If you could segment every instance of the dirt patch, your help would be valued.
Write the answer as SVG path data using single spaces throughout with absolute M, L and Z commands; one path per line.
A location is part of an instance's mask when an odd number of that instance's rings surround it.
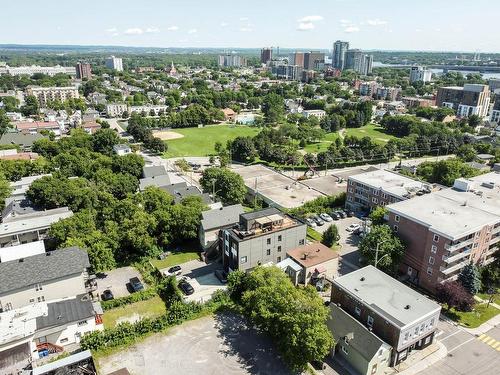
M 132 324 L 137 322 L 141 320 L 142 318 L 140 314 L 134 313 L 134 314 L 124 317 L 120 318 L 116 320 L 116 325 L 126 322 Z
M 153 136 L 161 139 L 162 140 L 170 140 L 182 138 L 185 136 L 181 134 L 173 131 L 154 131 L 153 134 Z

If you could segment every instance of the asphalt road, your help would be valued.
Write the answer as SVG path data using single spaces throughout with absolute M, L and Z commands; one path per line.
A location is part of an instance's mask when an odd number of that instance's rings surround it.
M 419 373 L 422 375 L 495 375 L 500 373 L 500 327 L 494 328 L 480 337 L 473 335 L 461 328 L 440 320 L 439 328 L 442 332 L 437 338 L 448 348 L 448 353 L 447 357 L 439 361 L 425 370 Z

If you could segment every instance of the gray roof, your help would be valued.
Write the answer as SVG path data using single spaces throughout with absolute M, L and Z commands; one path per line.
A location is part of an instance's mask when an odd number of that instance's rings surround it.
M 61 359 L 42 365 L 33 369 L 33 375 L 45 375 L 50 374 L 54 371 L 63 368 L 63 367 L 73 365 L 83 361 L 92 360 L 92 355 L 89 349 L 75 354 L 70 355 Z
M 209 193 L 203 193 L 195 186 L 189 186 L 184 182 L 180 183 L 161 186 L 161 188 L 169 193 L 174 197 L 174 201 L 177 203 L 183 199 L 190 196 L 199 196 L 202 198 L 202 202 L 206 204 L 211 204 L 212 202 Z
M 386 319 L 401 328 L 412 323 L 428 314 L 435 312 L 441 309 L 440 305 L 388 275 L 374 267 L 369 265 L 333 280 L 333 283 Z
M 375 356 L 382 346 L 387 349 L 391 348 L 390 346 L 371 332 L 362 324 L 334 303 L 330 303 L 330 316 L 327 322 L 328 327 L 330 328 L 336 342 L 343 341 L 343 338 L 349 334 L 354 335 L 348 342 L 349 346 L 357 352 L 368 362 Z
M 21 200 L 14 200 L 7 204 L 2 212 L 2 218 L 5 223 L 7 216 L 12 215 L 8 220 L 15 217 L 22 215 L 35 213 L 37 211 L 31 206 L 31 202 L 27 199 L 23 199 Z
M 160 165 L 156 166 L 147 166 L 143 168 L 143 177 L 146 178 L 164 175 L 167 175 L 167 171 L 165 166 L 163 165 Z
M 139 180 L 140 186 L 140 191 L 145 190 L 146 187 L 151 186 L 161 187 L 169 185 L 171 185 L 171 181 L 169 176 L 167 175 L 162 175 L 158 176 L 150 177 L 147 178 L 143 178 Z
M 210 230 L 216 228 L 221 228 L 235 224 L 239 222 L 239 215 L 245 213 L 241 204 L 234 205 L 223 207 L 219 209 L 215 209 L 202 212 L 202 216 L 201 225 L 204 231 Z
M 58 221 L 72 216 L 73 212 L 66 207 L 63 207 L 45 211 L 35 211 L 31 213 L 25 213 L 24 215 L 12 217 L 0 224 L 0 237 L 3 237 L 32 232 L 36 230 L 47 229 L 54 223 Z
M 44 136 L 38 133 L 34 134 L 30 134 L 16 133 L 6 133 L 0 137 L 0 145 L 6 145 L 15 144 L 19 145 L 23 147 L 31 147 L 35 141 L 44 138 Z
M 250 212 L 242 214 L 241 217 L 246 220 L 250 220 L 259 218 L 272 215 L 275 214 L 282 214 L 282 211 L 281 211 L 274 207 L 270 207 L 268 208 L 263 209 L 256 211 Z
M 89 259 L 86 251 L 76 247 L 67 248 L 29 257 L 20 260 L 16 260 L 0 263 L 0 294 L 8 293 L 12 291 L 20 289 L 39 283 L 46 283 L 59 278 L 82 273 L 84 269 L 90 267 Z
M 81 321 L 95 316 L 95 314 L 92 303 L 89 298 L 82 298 L 86 295 L 80 295 L 75 298 L 67 300 L 64 300 L 52 303 L 47 303 L 48 311 L 47 315 L 40 316 L 36 318 L 36 322 L 37 330 L 53 327 L 62 326 L 69 323 Z

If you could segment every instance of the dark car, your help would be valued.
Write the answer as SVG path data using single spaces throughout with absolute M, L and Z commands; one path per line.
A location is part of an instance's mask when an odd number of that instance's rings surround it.
M 347 214 L 348 217 L 354 217 L 355 213 L 352 211 L 348 211 Z
M 134 277 L 130 279 L 130 285 L 133 292 L 137 292 L 140 291 L 144 289 L 144 287 L 141 281 L 136 277 Z
M 182 272 L 181 266 L 177 265 L 168 269 L 165 274 L 167 276 L 180 275 Z
M 317 215 L 316 215 L 312 218 L 318 226 L 320 226 L 324 225 L 324 221 Z
M 335 220 L 339 220 L 341 218 L 339 214 L 335 211 L 331 213 L 330 216 Z
M 182 280 L 178 285 L 178 286 L 182 291 L 185 295 L 190 295 L 194 293 L 194 289 L 188 281 Z
M 107 289 L 109 290 L 104 290 L 104 292 L 102 294 L 101 299 L 104 301 L 113 300 L 114 298 L 114 296 L 111 290 Z
M 226 271 L 222 270 L 215 270 L 215 272 L 214 272 L 216 276 L 219 280 L 220 282 L 224 284 L 227 283 L 227 277 L 228 273 Z
M 347 216 L 345 212 L 343 211 L 338 211 L 338 213 L 341 217 L 342 218 L 346 218 Z

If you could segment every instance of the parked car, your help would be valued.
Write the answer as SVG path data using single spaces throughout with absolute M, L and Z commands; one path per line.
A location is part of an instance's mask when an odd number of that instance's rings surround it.
M 323 221 L 329 222 L 333 221 L 332 217 L 326 213 L 321 213 L 320 215 L 321 219 L 325 220 Z
M 182 291 L 185 295 L 191 295 L 194 293 L 194 289 L 188 281 L 184 280 L 182 280 L 178 285 L 178 286 Z
M 342 218 L 346 218 L 347 216 L 347 215 L 344 211 L 340 210 L 339 209 L 338 213 L 341 217 Z
M 177 265 L 170 268 L 166 271 L 164 272 L 165 276 L 167 276 L 180 275 L 182 272 L 181 266 Z
M 137 292 L 142 290 L 144 289 L 144 285 L 142 283 L 137 277 L 134 277 L 130 279 L 130 285 L 133 292 Z
M 104 301 L 113 300 L 114 298 L 114 296 L 111 290 L 107 289 L 106 291 L 105 289 L 101 296 L 101 299 Z
M 313 219 L 318 226 L 320 226 L 324 225 L 324 221 L 318 216 L 317 215 L 313 217 Z
M 218 278 L 220 282 L 224 284 L 227 283 L 227 277 L 228 273 L 226 271 L 222 270 L 215 270 L 215 276 Z
M 359 228 L 360 230 L 360 225 L 358 224 L 350 224 L 352 225 L 348 225 L 350 226 L 345 229 L 349 232 L 354 232 L 358 230 Z
M 335 211 L 334 211 L 329 215 L 335 220 L 339 220 L 341 218 L 339 214 Z
M 316 227 L 317 226 L 316 222 L 312 219 L 310 218 L 306 218 L 306 222 L 308 226 L 312 227 Z
M 355 215 L 353 211 L 348 211 L 347 214 L 348 217 L 353 217 Z

